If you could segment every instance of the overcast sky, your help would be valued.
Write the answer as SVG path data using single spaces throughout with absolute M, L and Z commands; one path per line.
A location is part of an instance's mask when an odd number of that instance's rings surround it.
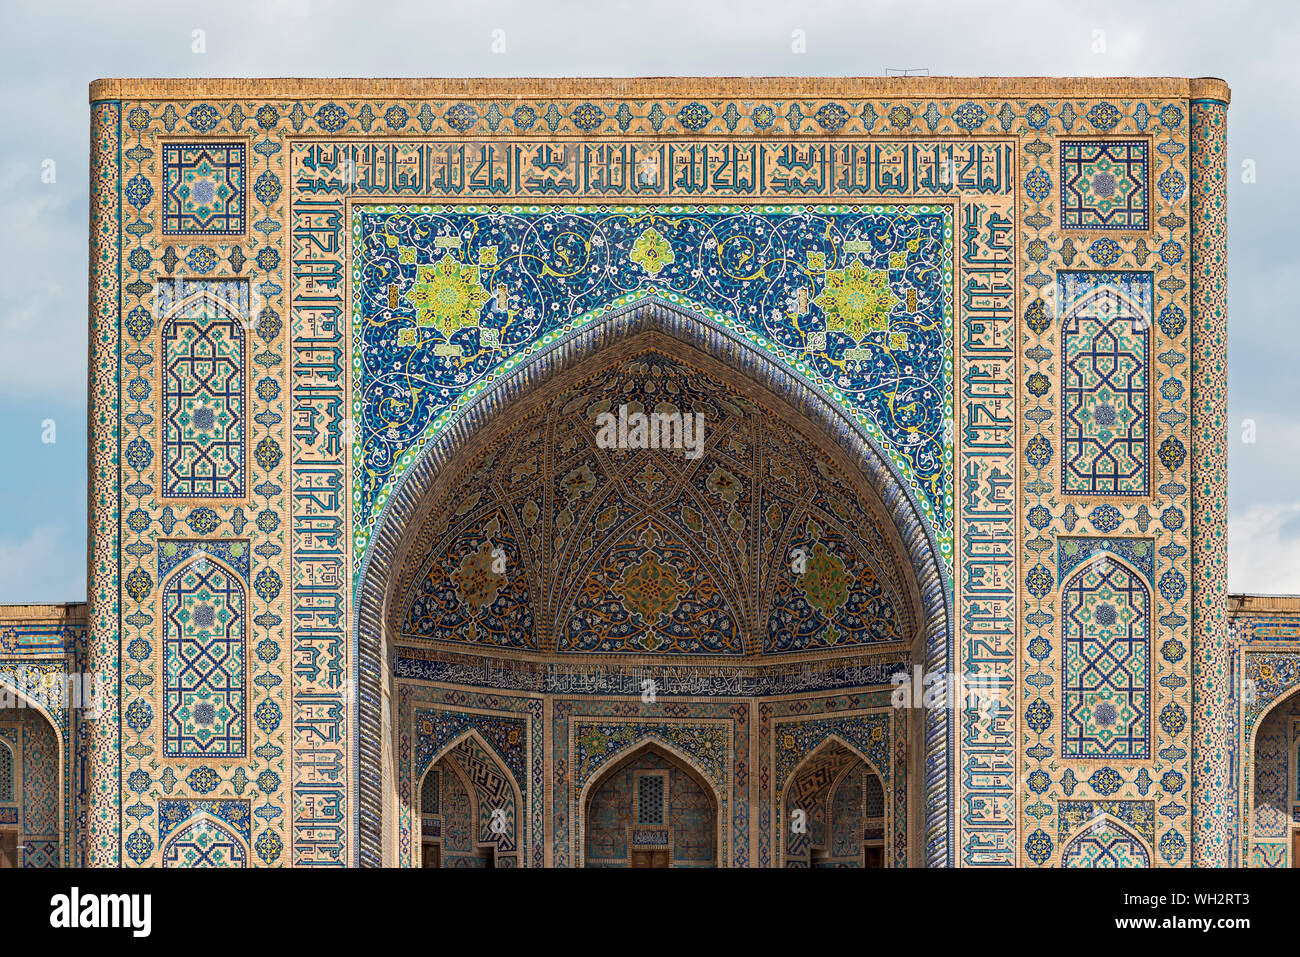
M 0 602 L 72 601 L 85 599 L 88 82 L 100 76 L 448 76 L 881 75 L 889 68 L 927 68 L 932 75 L 1219 76 L 1234 90 L 1229 116 L 1230 334 L 1230 590 L 1300 594 L 1300 355 L 1289 291 L 1300 247 L 1293 239 L 1300 216 L 1295 150 L 1300 128 L 1297 5 L 1290 3 L 1052 3 L 921 2 L 855 3 L 704 0 L 619 2 L 532 0 L 501 2 L 269 0 L 76 2 L 0 0 L 0 75 L 4 91 L 0 130 Z M 1257 182 L 1242 184 L 1240 171 L 1244 160 L 1255 161 Z M 796 28 L 806 34 L 806 53 L 792 53 L 790 38 Z M 192 52 L 194 30 L 205 30 L 206 52 Z M 1246 419 L 1255 421 L 1257 442 L 1241 441 Z M 45 160 L 55 161 L 55 183 L 41 182 Z M 495 30 L 505 31 L 505 53 L 491 51 Z M 42 442 L 45 420 L 55 422 L 55 443 Z M 1095 52 L 1097 31 L 1104 31 L 1104 52 Z

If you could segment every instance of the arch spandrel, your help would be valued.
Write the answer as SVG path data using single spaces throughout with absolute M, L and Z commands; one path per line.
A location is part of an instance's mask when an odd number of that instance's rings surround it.
M 247 843 L 229 823 L 210 813 L 200 812 L 191 818 L 178 830 L 164 841 L 160 849 L 160 866 L 189 868 L 208 867 L 244 868 L 248 866 L 249 856 Z
M 354 268 L 360 280 L 355 298 L 362 358 L 354 383 L 357 408 L 355 557 L 362 559 L 374 526 L 397 483 L 443 426 L 536 347 L 627 310 L 665 298 L 759 346 L 849 410 L 905 479 L 951 561 L 952 489 L 951 431 L 944 423 L 951 383 L 953 293 L 953 209 L 945 203 L 881 206 L 687 207 L 484 207 L 373 205 L 354 209 Z M 793 291 L 801 314 L 816 306 L 823 331 L 787 324 L 782 306 Z M 445 304 L 431 297 L 437 289 L 450 296 Z

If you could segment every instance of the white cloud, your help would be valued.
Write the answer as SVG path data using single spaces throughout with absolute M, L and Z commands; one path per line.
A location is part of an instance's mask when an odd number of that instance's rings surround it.
M 1228 524 L 1229 591 L 1233 593 L 1272 594 L 1300 594 L 1300 502 L 1291 504 L 1256 506 L 1230 517 Z
M 57 163 L 55 183 L 41 182 L 41 156 L 32 152 L 21 159 L 12 157 L 0 165 L 0 217 L 8 226 L 0 236 L 0 259 L 14 271 L 0 287 L 0 338 L 7 346 L 0 353 L 0 395 L 7 397 L 56 396 L 83 392 L 86 380 L 86 355 L 87 303 L 83 248 L 87 241 L 76 234 L 86 230 L 85 165 Z
M 41 526 L 21 540 L 0 536 L 0 602 L 29 603 L 58 603 L 86 600 L 86 584 L 84 569 L 84 543 L 70 534 L 66 527 Z

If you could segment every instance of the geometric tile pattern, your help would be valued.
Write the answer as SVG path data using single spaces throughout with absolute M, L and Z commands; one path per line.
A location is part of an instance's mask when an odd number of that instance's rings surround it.
M 0 823 L 21 826 L 19 819 L 22 812 L 21 775 L 22 734 L 20 726 L 16 724 L 2 724 L 0 728 Z
M 245 234 L 245 143 L 168 143 L 163 148 L 163 235 L 232 236 Z
M 784 854 L 790 848 L 806 848 L 805 838 L 816 836 L 812 828 L 804 837 L 792 832 L 789 815 L 792 802 L 806 800 L 799 787 L 814 792 L 829 786 L 835 771 L 828 765 L 838 755 L 860 761 L 864 755 L 881 781 L 886 799 L 886 820 L 892 825 L 886 832 L 886 867 L 908 867 L 907 778 L 901 739 L 906 722 L 892 719 L 888 710 L 821 716 L 796 707 L 774 709 L 776 722 L 760 724 L 760 746 L 773 748 L 771 782 L 762 786 L 764 791 L 771 789 L 772 799 L 778 806 L 783 793 L 788 802 L 772 823 L 777 854 Z M 808 806 L 810 825 L 819 826 L 820 813 L 815 799 Z M 859 703 L 869 708 L 873 695 L 858 695 Z M 759 866 L 778 866 L 769 863 L 765 847 Z M 826 699 L 811 697 L 808 701 L 822 707 Z M 762 744 L 770 733 L 770 743 Z
M 1228 423 L 1227 410 L 1227 201 L 1229 172 L 1227 152 L 1227 103 L 1218 99 L 1200 99 L 1189 104 L 1189 201 L 1187 206 L 1191 232 L 1191 293 L 1189 302 L 1191 354 L 1191 574 L 1193 597 L 1191 616 L 1193 718 L 1191 776 L 1192 860 L 1193 866 L 1226 866 L 1245 862 L 1245 842 L 1238 803 L 1244 757 L 1237 752 L 1243 727 L 1234 648 L 1226 623 Z
M 878 776 L 869 774 L 866 781 L 865 790 L 865 817 L 870 820 L 881 819 L 885 817 L 885 799 L 883 787 Z
M 1067 141 L 1060 145 L 1061 221 L 1062 229 L 1144 231 L 1149 228 L 1149 169 L 1147 141 Z
M 14 801 L 15 768 L 14 753 L 11 746 L 0 740 L 0 803 L 10 803 Z
M 1062 334 L 1062 492 L 1077 495 L 1147 495 L 1149 485 L 1150 326 L 1153 283 L 1150 273 L 1083 272 L 1063 271 L 1058 275 L 1059 294 L 1064 316 Z
M 1291 720 L 1300 714 L 1300 648 L 1264 644 L 1258 647 L 1246 645 L 1236 655 L 1243 691 L 1235 697 L 1241 708 L 1236 714 L 1240 722 L 1238 741 L 1232 746 L 1240 766 L 1240 787 L 1229 799 L 1239 807 L 1241 825 L 1235 834 L 1221 835 L 1224 843 L 1235 836 L 1239 857 L 1232 862 L 1236 865 L 1259 866 L 1261 853 L 1280 854 L 1283 862 L 1287 859 L 1289 841 L 1277 839 L 1276 850 L 1261 852 L 1263 845 L 1255 842 L 1259 827 L 1255 814 L 1262 816 L 1264 832 L 1271 835 L 1284 834 L 1289 814 L 1289 745 L 1286 740 Z M 1262 786 L 1264 794 L 1255 793 Z
M 439 776 L 441 787 L 439 802 L 443 810 L 440 816 L 440 864 L 449 868 L 484 867 L 482 855 L 476 853 L 473 796 L 473 791 L 461 775 L 448 768 L 448 773 Z
M 85 769 L 91 764 L 86 732 L 89 723 L 80 717 L 95 707 L 96 676 L 86 674 L 86 621 L 84 605 L 17 605 L 0 608 L 0 778 L 8 756 L 13 760 L 10 769 L 11 804 L 0 799 L 0 823 L 20 826 L 23 868 L 74 866 L 84 860 L 86 824 Z
M 542 791 L 545 771 L 540 698 L 492 694 L 455 692 L 454 699 L 459 708 L 472 708 L 473 714 L 445 707 L 447 696 L 436 693 L 435 685 L 400 684 L 398 750 L 403 767 L 411 769 L 398 783 L 398 796 L 407 808 L 418 804 L 417 790 L 421 777 L 439 755 L 455 745 L 469 730 L 488 747 L 492 755 L 514 779 L 524 800 L 517 820 L 527 823 L 515 835 L 524 853 L 528 854 L 527 867 L 542 867 L 546 851 L 543 829 Z M 419 861 L 420 822 L 417 816 L 402 813 L 398 820 L 398 866 L 408 866 Z M 445 828 L 449 811 L 446 802 L 451 774 L 441 773 L 440 810 Z
M 713 801 L 699 784 L 688 775 L 679 772 L 671 776 L 668 798 L 668 821 L 675 822 L 673 840 L 675 857 L 684 862 L 712 864 L 715 854 L 716 841 L 713 827 L 709 826 L 716 812 Z
M 1188 189 L 1192 151 L 1188 131 L 1189 99 L 1121 105 L 1103 98 L 1101 102 L 1029 105 L 1017 155 L 1024 174 L 1018 223 L 1020 400 L 1017 404 L 1022 468 L 1017 523 L 1020 543 L 1017 696 L 1021 703 L 1015 774 L 1016 860 L 1023 865 L 1052 866 L 1060 864 L 1062 843 L 1056 833 L 1062 802 L 1086 794 L 1124 800 L 1160 798 L 1153 841 L 1145 844 L 1153 864 L 1182 867 L 1189 863 L 1190 654 L 1190 499 L 1189 342 Z M 1048 558 L 1061 538 L 1090 532 L 1130 539 L 1129 555 L 1103 547 L 1149 583 L 1148 758 L 1063 758 L 1068 711 L 1061 682 L 1065 671 L 1064 569 L 1054 576 Z M 1061 159 L 1062 142 L 1102 138 L 1148 143 L 1149 216 L 1129 218 L 1129 228 L 1110 228 L 1098 216 L 1080 223 L 1061 184 L 1080 186 L 1082 170 Z M 1141 412 L 1141 396 L 1106 383 L 1114 401 L 1099 404 L 1070 385 L 1097 384 L 1127 368 L 1136 380 L 1140 366 L 1147 386 L 1145 434 L 1120 432 L 1121 413 Z M 1074 298 L 1095 294 L 1113 273 L 1119 313 L 1132 321 L 1104 332 L 1097 314 L 1073 318 Z M 1133 185 L 1118 169 L 1100 184 L 1114 198 Z M 1072 352 L 1100 355 L 1073 368 Z M 1073 288 L 1062 288 L 1062 276 L 1082 275 Z M 979 853 L 971 863 L 993 863 L 993 854 Z M 1097 422 L 1092 406 L 1106 404 Z M 1108 349 L 1092 349 L 1097 335 Z
M 59 755 L 59 744 L 54 728 L 41 714 L 30 709 L 22 709 L 23 743 L 22 777 L 23 787 L 23 826 L 25 834 L 38 838 L 49 838 L 57 842 L 59 831 L 60 778 Z
M 783 858 L 785 867 L 805 868 L 810 866 L 812 847 L 826 847 L 828 826 L 834 826 L 833 809 L 827 804 L 836 784 L 848 770 L 864 766 L 862 760 L 837 742 L 833 742 L 811 755 L 800 768 L 790 784 L 780 819 L 781 832 L 785 847 Z M 803 826 L 797 827 L 801 815 Z
M 120 348 L 122 333 L 121 228 L 123 224 L 121 103 L 101 102 L 91 106 L 90 258 L 92 271 L 90 287 L 89 339 L 95 360 L 90 365 L 89 400 L 89 499 L 91 507 L 87 595 L 91 633 L 83 663 L 90 671 L 120 678 L 123 635 L 118 595 L 124 573 L 121 569 L 121 510 L 119 506 L 121 443 L 106 436 L 110 423 L 116 423 L 122 406 Z M 88 795 L 82 834 L 85 852 L 74 860 L 89 866 L 116 867 L 123 863 L 121 815 L 121 700 L 109 694 L 99 721 L 89 723 L 82 785 Z
M 637 701 L 630 705 L 596 698 L 583 701 L 570 700 L 559 710 L 551 732 L 553 743 L 564 742 L 572 757 L 556 764 L 555 803 L 569 810 L 555 821 L 554 865 L 563 866 L 585 859 L 585 829 L 581 825 L 581 796 L 628 757 L 655 750 L 664 752 L 679 766 L 688 766 L 695 774 L 694 781 L 710 786 L 715 830 L 715 866 L 744 866 L 749 834 L 748 789 L 735 786 L 739 776 L 748 771 L 747 710 L 719 702 L 687 701 L 673 708 L 673 717 L 665 721 L 663 708 Z
M 430 814 L 435 815 L 439 813 L 439 796 L 441 771 L 436 768 L 430 768 L 421 784 L 420 793 L 420 814 Z
M 184 867 L 188 868 L 211 867 L 232 867 L 241 868 L 247 865 L 246 852 L 243 845 L 220 823 L 205 817 L 186 825 L 163 845 L 161 859 L 163 867 Z
M 27 836 L 24 848 L 22 852 L 24 869 L 49 868 L 60 868 L 60 842 L 56 840 L 43 840 Z
M 863 862 L 864 824 L 868 817 L 884 818 L 883 790 L 880 780 L 857 755 L 836 742 L 831 742 L 805 762 L 790 784 L 782 824 L 785 841 L 784 863 L 786 867 L 805 868 L 812 866 L 861 867 Z M 875 793 L 878 806 L 868 809 L 870 791 Z M 796 812 L 802 812 L 804 827 L 798 827 Z M 814 862 L 814 847 L 823 851 Z
M 223 307 L 206 298 L 192 301 L 164 324 L 162 340 L 164 379 L 163 495 L 172 498 L 242 498 L 245 494 L 246 398 L 244 384 L 244 330 L 240 320 Z
M 430 768 L 421 789 L 422 800 L 430 803 L 434 810 L 422 809 L 422 814 L 439 814 L 438 807 L 445 809 L 439 818 L 443 838 L 441 867 L 479 866 L 483 845 L 496 845 L 493 857 L 496 867 L 518 867 L 518 822 L 521 817 L 518 794 L 515 784 L 490 750 L 484 747 L 476 735 L 470 735 L 459 742 Z M 440 787 L 446 788 L 445 796 L 438 793 Z
M 518 851 L 517 822 L 519 815 L 518 799 L 514 783 L 497 759 L 474 738 L 470 737 L 461 742 L 451 753 L 454 761 L 473 786 L 478 813 L 476 835 L 479 844 L 494 843 L 497 849 L 497 866 L 508 866 L 501 856 Z
M 167 581 L 163 592 L 165 700 L 165 723 L 164 752 L 169 756 L 241 757 L 245 752 L 246 690 L 245 593 L 237 577 L 217 561 L 201 557 L 186 564 Z
M 1279 869 L 1287 867 L 1288 855 L 1288 846 L 1282 842 L 1271 842 L 1252 845 L 1249 863 L 1249 867 Z
M 1289 759 L 1289 734 L 1291 719 L 1283 707 L 1273 710 L 1259 727 L 1255 736 L 1253 809 L 1253 835 L 1254 839 L 1287 837 L 1290 816 Z
M 828 849 L 832 857 L 851 860 L 855 867 L 860 858 L 865 823 L 864 800 L 865 782 L 868 778 L 879 783 L 879 779 L 864 766 L 860 764 L 839 782 L 830 800 L 831 807 L 828 840 Z
M 647 774 L 637 776 L 636 814 L 635 818 L 637 825 L 661 825 L 665 823 L 666 816 L 664 810 L 665 777 L 661 775 Z
M 1138 760 L 1149 757 L 1150 737 L 1151 600 L 1149 591 L 1142 579 L 1119 561 L 1102 558 L 1080 567 L 1062 586 L 1062 687 L 1063 703 L 1062 756 L 1068 758 L 1122 757 Z
M 29 707 L 0 709 L 0 719 L 6 720 L 0 727 L 0 823 L 18 825 L 20 832 L 20 858 L 24 868 L 60 867 L 60 801 L 69 792 L 60 790 L 59 746 L 54 728 L 42 714 Z

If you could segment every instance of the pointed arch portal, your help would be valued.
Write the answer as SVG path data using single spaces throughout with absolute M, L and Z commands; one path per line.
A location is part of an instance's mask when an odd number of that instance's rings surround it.
M 395 668 L 445 676 L 453 666 L 500 670 L 500 680 L 549 688 L 586 654 L 625 656 L 628 669 L 694 664 L 713 669 L 730 656 L 744 673 L 729 679 L 741 698 L 781 686 L 792 666 L 822 674 L 853 664 L 857 687 L 888 688 L 898 662 L 947 673 L 952 639 L 945 570 L 916 500 L 867 432 L 824 392 L 709 318 L 653 300 L 623 308 L 540 349 L 449 419 L 393 489 L 370 540 L 359 581 L 355 637 L 361 677 L 358 701 L 359 860 L 365 865 L 405 859 L 403 821 L 385 820 L 406 742 Z M 913 784 L 907 813 L 915 825 L 916 863 L 946 863 L 949 841 L 951 710 L 928 709 L 908 716 Z M 685 399 L 703 408 L 715 431 L 700 462 L 669 449 L 594 451 L 588 470 L 573 458 L 594 444 L 594 430 L 574 423 L 601 411 L 682 414 Z M 552 485 L 532 504 L 514 493 L 549 468 Z M 415 815 L 421 801 L 418 787 L 408 793 L 401 813 Z M 526 844 L 542 842 L 540 818 L 524 830 Z M 737 481 L 736 469 L 753 460 L 754 479 Z M 775 432 L 791 450 L 769 454 Z
M 1262 702 L 1245 737 L 1244 783 L 1242 798 L 1247 826 L 1244 831 L 1242 857 L 1248 866 L 1293 867 L 1300 866 L 1300 785 L 1300 683 L 1282 687 L 1272 701 Z
M 519 866 L 520 834 L 523 804 L 517 783 L 489 743 L 477 732 L 470 729 L 443 747 L 418 780 L 420 853 L 419 866 L 426 868 L 494 868 Z
M 61 727 L 67 711 L 54 712 L 14 683 L 14 675 L 0 670 L 0 694 L 8 701 L 0 710 L 0 868 L 38 868 L 68 866 L 71 851 L 62 797 L 68 779 L 73 772 L 68 760 L 70 748 Z

